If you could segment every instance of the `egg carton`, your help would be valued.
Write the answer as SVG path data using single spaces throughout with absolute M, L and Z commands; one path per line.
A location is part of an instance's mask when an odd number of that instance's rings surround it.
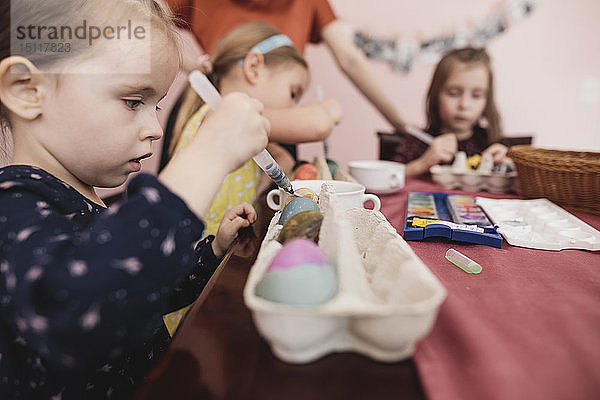
M 338 277 L 338 293 L 329 301 L 319 306 L 301 307 L 272 302 L 256 295 L 255 291 L 271 260 L 283 246 L 275 240 L 282 228 L 277 223 L 281 211 L 277 212 L 271 221 L 255 262 L 250 271 L 243 293 L 245 303 L 250 310 L 257 330 L 269 343 L 274 354 L 283 361 L 291 363 L 307 363 L 333 352 L 357 352 L 378 361 L 393 362 L 408 358 L 413 354 L 417 342 L 429 332 L 435 321 L 439 307 L 446 297 L 446 290 L 380 212 L 356 208 L 344 210 L 323 186 L 321 191 L 319 205 L 324 216 L 320 232 L 318 245 L 335 269 Z
M 493 193 L 507 193 L 511 192 L 518 193 L 519 189 L 517 175 L 514 164 L 511 160 L 506 160 L 499 164 L 495 165 L 491 155 L 487 154 L 481 156 L 479 163 L 476 169 L 469 169 L 468 165 L 470 164 L 467 157 L 465 152 L 460 151 L 455 154 L 454 160 L 452 165 L 436 165 L 431 167 L 430 171 L 433 181 L 441 185 L 447 189 L 459 189 L 469 191 L 479 191 L 484 190 Z
M 435 165 L 430 168 L 430 172 L 432 176 L 432 180 L 447 189 L 458 189 L 475 192 L 484 190 L 493 193 L 510 193 L 508 192 L 518 193 L 519 188 L 517 176 L 517 172 L 501 173 L 502 172 L 494 173 L 483 173 L 476 170 L 457 170 L 452 166 Z
M 594 251 L 600 251 L 600 232 L 549 200 L 544 198 L 527 200 L 513 199 L 493 199 L 481 197 L 477 197 L 476 202 L 486 213 L 490 220 L 497 226 L 497 230 L 506 240 L 511 245 L 530 248 L 548 250 L 579 249 Z

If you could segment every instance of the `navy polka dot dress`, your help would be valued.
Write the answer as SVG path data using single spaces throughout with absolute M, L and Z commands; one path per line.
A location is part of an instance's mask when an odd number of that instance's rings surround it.
M 141 380 L 149 371 L 169 343 L 169 336 L 161 317 L 194 301 L 217 267 L 218 261 L 211 249 L 212 236 L 199 242 L 204 226 L 179 197 L 170 192 L 152 175 L 139 174 L 130 182 L 125 200 L 108 208 L 99 207 L 65 183 L 39 168 L 28 166 L 10 166 L 0 169 L 0 399 L 108 399 L 131 398 Z

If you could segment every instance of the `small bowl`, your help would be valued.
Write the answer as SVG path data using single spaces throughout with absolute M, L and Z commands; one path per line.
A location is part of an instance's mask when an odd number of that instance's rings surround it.
M 378 194 L 387 194 L 396 192 L 405 186 L 405 181 L 406 169 L 404 164 L 392 161 L 382 160 L 358 160 L 349 162 L 349 173 L 369 191 Z

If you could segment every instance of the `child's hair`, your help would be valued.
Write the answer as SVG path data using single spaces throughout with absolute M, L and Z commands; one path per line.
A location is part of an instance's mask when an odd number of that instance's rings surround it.
M 210 59 L 212 66 L 212 71 L 206 75 L 216 88 L 220 89 L 221 80 L 227 73 L 250 53 L 254 46 L 271 37 L 282 33 L 274 27 L 264 22 L 251 22 L 239 26 L 231 30 L 221 38 L 215 47 Z M 173 155 L 174 150 L 187 122 L 198 109 L 203 105 L 203 101 L 189 85 L 177 115 L 169 148 L 169 156 Z M 265 65 L 273 67 L 290 62 L 294 62 L 308 68 L 306 61 L 295 47 L 285 45 L 273 49 L 263 54 Z
M 486 105 L 482 115 L 485 119 L 487 123 L 486 129 L 487 129 L 489 142 L 493 142 L 497 140 L 501 137 L 501 123 L 499 114 L 494 99 L 494 92 L 493 75 L 490 58 L 484 48 L 478 48 L 469 47 L 453 50 L 444 55 L 437 65 L 427 95 L 426 106 L 428 125 L 427 130 L 433 135 L 440 135 L 442 127 L 442 122 L 440 118 L 439 105 L 439 96 L 447 79 L 458 63 L 467 64 L 470 66 L 479 65 L 485 67 L 488 73 L 489 86 L 487 92 Z
M 162 29 L 173 44 L 177 47 L 177 36 L 174 18 L 168 6 L 161 0 L 114 0 L 114 4 L 118 4 L 121 8 L 111 6 L 105 1 L 75 0 L 0 0 L 1 5 L 0 26 L 0 61 L 10 56 L 23 56 L 33 63 L 36 67 L 43 70 L 59 64 L 61 62 L 86 53 L 92 46 L 88 46 L 86 41 L 77 40 L 70 43 L 69 51 L 57 52 L 27 51 L 26 47 L 16 43 L 11 43 L 11 35 L 15 35 L 13 30 L 22 25 L 27 26 L 33 23 L 39 27 L 60 27 L 69 26 L 84 20 L 96 23 L 108 22 L 109 18 L 115 19 L 123 16 L 114 10 L 123 10 L 135 15 L 150 15 L 152 24 Z M 9 114 L 4 105 L 0 102 L 0 159 L 9 155 L 1 153 L 7 151 L 9 137 L 8 132 L 11 126 Z M 104 17 L 104 21 L 97 20 Z

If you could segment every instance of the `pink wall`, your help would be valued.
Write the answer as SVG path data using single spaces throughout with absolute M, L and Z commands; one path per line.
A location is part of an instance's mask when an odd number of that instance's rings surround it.
M 497 102 L 502 115 L 507 135 L 535 134 L 534 146 L 563 149 L 576 149 L 600 152 L 600 27 L 597 20 L 600 15 L 600 0 L 579 0 L 572 2 L 553 0 L 537 0 L 535 12 L 492 40 L 488 47 L 495 70 Z M 329 0 L 338 17 L 355 29 L 382 38 L 406 37 L 422 40 L 472 27 L 507 3 L 494 0 L 415 0 Z M 345 167 L 350 160 L 365 159 L 376 159 L 378 155 L 377 131 L 390 131 L 391 127 L 338 70 L 325 45 L 308 45 L 305 55 L 311 66 L 311 86 L 302 101 L 317 101 L 316 85 L 323 85 L 325 97 L 335 97 L 342 105 L 345 113 L 343 121 L 330 136 L 330 157 Z M 392 70 L 387 63 L 372 60 L 372 67 L 383 89 L 396 105 L 407 122 L 419 125 L 424 123 L 424 98 L 434 66 L 416 57 L 411 72 L 406 74 Z M 180 75 L 162 104 L 161 119 L 164 124 L 178 90 L 187 82 Z M 308 160 L 323 153 L 322 143 L 312 143 L 299 146 L 299 157 Z M 158 168 L 160 141 L 154 145 L 155 156 L 145 161 L 143 170 L 154 173 Z M 190 34 L 183 33 L 189 51 L 200 51 Z M 100 191 L 104 196 L 121 191 L 122 187 Z M 376 9 L 365 11 L 367 4 Z
M 494 65 L 498 106 L 502 114 L 506 135 L 535 134 L 534 145 L 541 147 L 600 151 L 600 24 L 600 2 L 596 0 L 580 0 L 573 2 L 538 0 L 534 12 L 492 40 L 488 47 Z M 383 38 L 409 37 L 419 40 L 435 37 L 473 26 L 507 3 L 494 0 L 422 0 L 418 1 L 398 0 L 329 0 L 339 18 L 358 30 Z M 377 131 L 390 131 L 390 126 L 337 69 L 325 46 L 308 46 L 306 54 L 311 67 L 312 83 L 304 101 L 316 100 L 316 84 L 323 84 L 325 96 L 333 96 L 341 102 L 345 113 L 344 119 L 330 137 L 330 157 L 345 165 L 352 159 L 373 159 L 378 157 Z M 424 123 L 424 96 L 434 67 L 417 57 L 409 74 L 392 70 L 387 63 L 372 60 L 372 66 L 384 90 L 393 101 L 407 121 L 419 125 Z M 300 157 L 309 160 L 316 154 L 322 154 L 322 144 L 305 144 L 300 147 Z M 366 4 L 375 9 L 365 12 Z

